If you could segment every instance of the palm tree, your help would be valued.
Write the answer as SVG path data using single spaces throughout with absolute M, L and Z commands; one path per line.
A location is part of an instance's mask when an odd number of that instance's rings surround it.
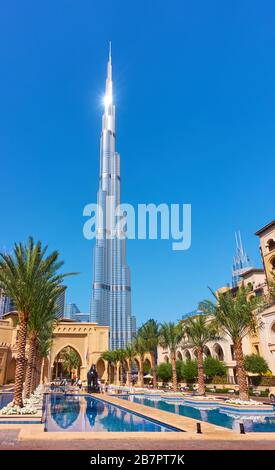
M 57 322 L 58 317 L 57 314 L 56 302 L 59 296 L 64 292 L 65 288 L 64 286 L 57 287 L 53 292 L 51 288 L 48 293 L 46 285 L 42 295 L 34 309 L 31 311 L 28 323 L 28 337 L 29 347 L 28 362 L 25 383 L 25 396 L 28 398 L 34 387 L 35 377 L 34 379 L 37 361 L 39 337 L 42 336 L 45 341 L 45 337 L 51 337 L 54 328 Z
M 65 371 L 69 372 L 70 377 L 73 369 L 78 369 L 81 363 L 81 361 L 79 355 L 75 350 L 70 347 L 67 347 L 62 350 L 60 354 L 60 358 L 62 362 L 62 369 Z
M 106 351 L 102 353 L 100 357 L 105 361 L 107 361 L 108 367 L 107 365 L 108 371 L 108 382 L 111 383 L 111 368 L 113 365 L 114 369 L 114 381 L 116 384 L 116 370 L 117 356 L 115 351 Z
M 160 335 L 159 342 L 160 346 L 165 349 L 169 349 L 172 368 L 172 380 L 173 388 L 176 392 L 177 388 L 177 384 L 176 361 L 176 352 L 182 340 L 184 333 L 181 324 L 171 323 L 173 322 L 166 323 L 166 322 L 161 325 L 160 330 Z
M 50 329 L 45 330 L 39 335 L 39 339 L 38 344 L 37 353 L 36 372 L 34 380 L 32 384 L 32 391 L 39 385 L 41 376 L 41 372 L 44 367 L 44 361 L 48 358 L 52 345 L 53 341 L 52 332 L 50 332 Z
M 122 386 L 123 384 L 123 365 L 125 361 L 126 357 L 126 351 L 123 349 L 118 349 L 115 351 L 116 355 L 116 361 L 119 362 L 119 381 Z
M 15 378 L 14 397 L 13 402 L 15 406 L 23 407 L 23 388 L 25 369 L 25 355 L 28 323 L 31 312 L 35 306 L 39 302 L 46 285 L 50 290 L 50 285 L 53 290 L 60 285 L 66 275 L 57 273 L 63 262 L 58 261 L 59 253 L 55 251 L 45 258 L 47 247 L 43 248 L 40 241 L 35 244 L 30 236 L 27 244 L 15 243 L 12 254 L 0 253 L 0 287 L 4 290 L 5 294 L 12 299 L 16 307 L 18 313 L 19 325 L 17 351 L 17 361 Z
M 242 345 L 242 341 L 244 337 L 250 334 L 255 334 L 259 327 L 261 326 L 256 315 L 255 310 L 260 300 L 256 297 L 247 297 L 252 288 L 240 286 L 234 296 L 230 289 L 224 293 L 216 293 L 212 292 L 217 302 L 216 304 L 208 300 L 200 303 L 199 308 L 205 313 L 213 316 L 222 331 L 230 337 L 233 343 L 236 360 L 237 374 L 239 388 L 240 400 L 249 400 L 248 386 L 244 364 L 244 358 Z
M 139 376 L 140 386 L 143 387 L 144 385 L 144 357 L 147 350 L 146 344 L 144 340 L 141 336 L 137 335 L 133 338 L 133 343 L 132 343 L 134 351 L 135 351 L 136 355 L 138 355 L 140 360 L 140 365 L 139 372 L 140 378 Z
M 218 334 L 217 326 L 214 321 L 209 319 L 208 315 L 201 315 L 194 317 L 190 317 L 182 323 L 184 333 L 187 337 L 187 341 L 182 345 L 183 348 L 194 347 L 197 353 L 198 373 L 198 395 L 205 395 L 204 371 L 203 366 L 203 352 L 204 348 L 209 341 L 215 340 L 219 339 Z
M 149 319 L 146 323 L 141 326 L 137 334 L 142 337 L 145 342 L 147 350 L 150 353 L 152 366 L 153 382 L 153 387 L 156 388 L 157 384 L 156 368 L 157 366 L 157 349 L 159 341 L 159 336 L 160 328 L 158 323 L 153 319 Z
M 132 378 L 132 363 L 135 355 L 135 351 L 133 346 L 130 344 L 126 346 L 125 351 L 125 359 L 129 360 L 128 361 L 128 381 L 130 386 L 132 386 L 133 383 Z

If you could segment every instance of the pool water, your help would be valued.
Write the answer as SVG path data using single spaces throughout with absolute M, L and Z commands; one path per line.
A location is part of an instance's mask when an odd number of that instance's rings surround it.
M 108 404 L 101 400 L 87 395 L 70 395 L 51 394 L 46 395 L 45 408 L 45 430 L 51 432 L 133 432 L 165 432 L 180 431 L 173 428 L 145 418 L 140 415 L 127 411 L 120 407 Z
M 275 412 L 270 416 L 257 416 L 255 412 L 252 416 L 243 415 L 239 416 L 232 414 L 232 412 L 220 411 L 218 407 L 213 409 L 213 405 L 207 409 L 207 405 L 202 407 L 184 404 L 184 398 L 181 403 L 177 399 L 173 404 L 173 400 L 166 401 L 164 397 L 160 396 L 152 396 L 150 397 L 134 395 L 124 395 L 119 398 L 137 403 L 191 418 L 238 431 L 240 430 L 239 423 L 242 422 L 246 432 L 275 432 Z
M 12 401 L 13 397 L 13 393 L 5 392 L 4 393 L 0 393 L 0 409 L 1 409 L 6 406 L 6 405 Z

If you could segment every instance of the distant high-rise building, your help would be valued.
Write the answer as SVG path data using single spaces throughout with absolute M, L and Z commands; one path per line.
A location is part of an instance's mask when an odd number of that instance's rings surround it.
M 66 304 L 64 310 L 64 317 L 66 318 L 75 319 L 75 315 L 80 313 L 80 311 L 76 304 L 74 303 L 68 303 L 70 304 Z
M 84 322 L 90 322 L 90 314 L 88 313 L 83 313 L 79 312 L 74 315 L 74 319 L 75 321 Z
M 236 247 L 236 253 L 234 257 L 233 256 L 232 278 L 232 287 L 237 287 L 238 284 L 241 279 L 241 274 L 242 274 L 251 267 L 252 267 L 250 261 L 250 260 L 243 247 L 241 236 L 240 232 L 236 232 L 238 233 L 235 233 Z
M 1 288 L 0 291 L 0 318 L 2 318 L 4 314 L 9 312 L 15 310 L 15 307 L 13 301 L 9 298 L 11 297 L 6 296 L 3 290 Z
M 131 318 L 132 335 L 133 337 L 136 333 L 137 328 L 136 325 L 136 318 L 133 314 Z
M 113 103 L 113 92 L 111 50 L 110 49 L 107 70 L 106 90 L 104 100 L 104 111 L 102 119 L 102 128 L 100 152 L 100 176 L 99 189 L 97 195 L 97 202 L 102 211 L 103 218 L 98 217 L 96 231 L 96 243 L 94 251 L 94 274 L 93 291 L 91 303 L 91 321 L 103 325 L 110 326 L 110 349 L 124 348 L 132 339 L 133 322 L 131 312 L 131 293 L 130 270 L 126 262 L 126 242 L 124 230 L 119 227 L 114 227 L 110 222 L 115 220 L 115 211 L 120 202 L 120 157 L 116 150 L 115 107 Z
M 199 315 L 203 314 L 202 313 L 202 311 L 198 309 L 196 309 L 194 310 L 182 315 L 182 320 L 186 320 L 187 318 Z
M 58 318 L 62 318 L 64 317 L 65 303 L 65 289 L 58 297 L 56 302 L 57 312 L 57 316 Z

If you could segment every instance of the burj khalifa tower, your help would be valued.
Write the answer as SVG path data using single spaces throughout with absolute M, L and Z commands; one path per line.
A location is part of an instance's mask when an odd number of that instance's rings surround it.
M 102 218 L 97 215 L 96 234 L 96 243 L 94 249 L 94 278 L 91 305 L 91 321 L 103 325 L 109 326 L 109 348 L 113 350 L 123 348 L 130 342 L 135 331 L 135 318 L 131 312 L 131 291 L 130 270 L 126 263 L 126 239 L 122 232 L 110 225 L 110 220 L 115 220 L 115 209 L 120 203 L 120 156 L 116 151 L 115 112 L 115 107 L 113 103 L 113 92 L 111 47 L 110 43 L 106 85 L 104 100 L 104 112 L 102 118 L 102 129 L 100 145 L 100 164 L 99 187 L 97 195 L 97 204 L 101 211 Z

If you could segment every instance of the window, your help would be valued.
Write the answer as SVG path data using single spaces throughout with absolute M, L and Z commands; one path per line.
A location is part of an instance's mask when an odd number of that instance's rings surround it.
M 275 240 L 271 239 L 270 238 L 267 242 L 267 245 L 266 243 L 269 252 L 274 250 L 275 248 Z
M 232 360 L 235 360 L 235 355 L 234 346 L 232 345 L 230 345 L 231 353 Z

